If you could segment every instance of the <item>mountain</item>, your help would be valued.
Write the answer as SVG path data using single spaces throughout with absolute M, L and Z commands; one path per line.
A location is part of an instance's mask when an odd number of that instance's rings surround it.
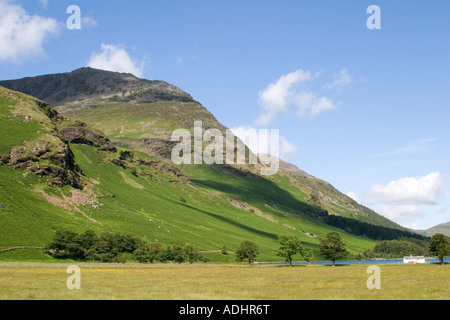
M 440 224 L 425 230 L 416 231 L 417 233 L 430 237 L 436 234 L 440 233 L 446 235 L 450 237 L 450 222 L 448 222 L 446 223 Z
M 182 101 L 187 102 L 193 101 L 192 97 L 187 94 L 178 88 L 163 81 L 150 81 L 136 78 L 133 74 L 125 74 L 94 69 L 87 67 L 67 73 L 46 75 L 10 81 L 0 81 L 0 85 L 16 91 L 23 92 L 45 101 L 53 106 L 61 105 L 67 102 L 81 101 L 90 99 L 101 98 L 113 98 L 121 101 L 125 101 L 134 103 L 147 102 L 154 102 L 160 100 Z
M 244 240 L 252 240 L 260 246 L 262 260 L 278 260 L 274 253 L 278 247 L 277 236 L 282 235 L 297 235 L 320 259 L 319 240 L 331 231 L 340 232 L 351 253 L 355 254 L 373 248 L 375 240 L 402 237 L 420 237 L 349 198 L 324 181 L 311 176 L 291 164 L 281 161 L 279 174 L 261 177 L 259 169 L 265 164 L 249 165 L 174 165 L 170 158 L 172 147 L 171 134 L 175 129 L 184 128 L 193 133 L 194 121 L 202 121 L 203 129 L 215 128 L 222 132 L 227 129 L 204 107 L 181 89 L 164 82 L 139 79 L 132 75 L 85 68 L 67 73 L 0 82 L 0 114 L 0 225 L 3 231 L 0 235 L 0 249 L 21 246 L 43 246 L 50 242 L 56 230 L 67 229 L 75 232 L 112 230 L 141 236 L 167 244 L 191 244 L 208 253 L 214 262 L 233 258 L 213 253 L 225 246 L 233 251 Z M 48 260 L 40 251 L 27 254 L 26 259 Z M 2 253 L 0 259 L 21 259 L 12 253 Z

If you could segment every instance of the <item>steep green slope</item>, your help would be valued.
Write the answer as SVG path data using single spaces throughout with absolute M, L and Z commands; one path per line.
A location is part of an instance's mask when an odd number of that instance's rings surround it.
M 263 260 L 274 260 L 278 234 L 291 234 L 299 236 L 306 246 L 313 248 L 318 258 L 318 236 L 323 237 L 331 229 L 303 213 L 310 206 L 298 200 L 269 180 L 253 174 L 214 166 L 189 167 L 185 169 L 192 175 L 191 181 L 166 163 L 135 151 L 133 159 L 125 159 L 120 166 L 113 160 L 118 160 L 125 149 L 115 151 L 87 144 L 71 144 L 60 139 L 61 132 L 70 127 L 71 121 L 58 119 L 52 122 L 39 107 L 40 102 L 33 98 L 1 88 L 0 112 L 2 119 L 2 133 L 15 136 L 2 141 L 2 164 L 0 168 L 0 205 L 0 223 L 2 230 L 0 237 L 0 249 L 21 246 L 44 246 L 51 240 L 56 230 L 67 229 L 80 232 L 89 229 L 97 231 L 110 230 L 130 233 L 168 244 L 179 244 L 190 243 L 202 250 L 220 250 L 224 245 L 232 251 L 246 238 L 260 244 Z M 43 139 L 48 132 L 53 132 L 55 140 L 68 147 L 78 170 L 78 189 L 67 183 L 61 186 L 54 184 L 51 174 L 30 173 L 27 166 L 12 167 L 8 152 L 16 147 L 30 145 L 30 141 Z M 353 254 L 373 246 L 373 242 L 343 234 Z M 20 105 L 25 110 L 29 109 L 29 115 L 15 116 L 9 105 Z M 25 258 L 46 259 L 43 254 L 34 251 Z M 14 254 L 1 253 L 0 259 L 11 259 L 18 258 Z M 39 163 L 40 158 L 23 160 Z M 22 128 L 16 136 L 14 126 Z M 27 117 L 35 117 L 39 122 Z
M 0 234 L 0 249 L 18 246 L 43 246 L 51 240 L 56 230 L 67 229 L 78 232 L 90 229 L 99 232 L 106 230 L 129 233 L 171 245 L 190 243 L 204 251 L 216 251 L 225 246 L 233 252 L 243 240 L 252 240 L 261 246 L 261 260 L 280 260 L 275 255 L 278 235 L 297 235 L 305 246 L 314 249 L 315 259 L 320 259 L 319 240 L 332 230 L 340 232 L 352 255 L 374 247 L 379 230 L 403 235 L 404 229 L 350 199 L 325 182 L 315 178 L 288 164 L 281 162 L 281 171 L 275 176 L 260 176 L 258 166 L 198 165 L 174 166 L 169 158 L 171 147 L 170 136 L 173 129 L 182 128 L 192 129 L 193 122 L 201 120 L 206 128 L 217 128 L 222 131 L 227 130 L 203 106 L 175 87 L 158 82 L 158 93 L 138 89 L 137 85 L 150 86 L 155 83 L 125 75 L 84 68 L 71 74 L 44 76 L 56 79 L 50 87 L 62 89 L 65 103 L 56 108 L 64 117 L 58 114 L 45 103 L 29 96 L 1 88 L 0 103 L 1 134 L 0 139 L 0 227 L 5 231 Z M 96 84 L 97 91 L 105 93 L 108 82 L 105 77 L 143 94 L 119 97 L 113 89 L 106 95 L 92 92 L 92 99 L 80 98 L 79 92 L 70 97 L 72 86 L 80 87 L 84 83 Z M 16 253 L 0 253 L 0 259 L 49 259 L 37 250 L 23 256 Z M 5 83 L 20 88 L 33 88 L 33 78 Z M 370 240 L 360 232 L 353 235 L 355 228 L 367 228 L 365 223 L 376 229 Z M 331 226 L 327 218 L 333 216 L 345 218 L 352 222 L 350 226 L 346 220 L 338 220 L 340 229 Z M 233 261 L 233 257 L 210 253 L 212 261 Z M 59 92 L 46 92 L 46 96 L 53 97 Z M 57 87 L 60 81 L 71 86 Z M 42 78 L 38 77 L 36 84 L 42 84 Z
M 194 121 L 202 121 L 204 130 L 211 128 L 215 128 L 225 133 L 226 128 L 207 110 L 199 103 L 194 101 L 184 102 L 177 100 L 163 99 L 150 103 L 118 100 L 114 98 L 96 98 L 88 100 L 78 101 L 69 101 L 56 108 L 62 115 L 75 119 L 86 122 L 106 133 L 115 144 L 144 152 L 156 156 L 170 157 L 170 153 L 174 144 L 170 142 L 171 135 L 174 129 L 185 128 L 193 131 Z M 284 181 L 282 177 L 288 180 L 283 186 L 291 192 L 299 192 L 303 194 L 302 200 L 333 215 L 337 215 L 358 220 L 364 222 L 405 231 L 405 229 L 356 202 L 337 190 L 325 181 L 313 177 L 293 166 L 281 161 L 281 170 L 276 181 Z M 248 167 L 244 169 L 257 173 L 257 170 Z

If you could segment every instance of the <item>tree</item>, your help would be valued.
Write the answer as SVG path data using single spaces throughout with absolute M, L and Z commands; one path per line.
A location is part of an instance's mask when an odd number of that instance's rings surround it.
M 187 261 L 191 264 L 192 264 L 197 261 L 200 261 L 202 258 L 201 254 L 191 245 L 190 244 L 186 244 L 184 248 L 184 254 L 186 258 Z
M 147 242 L 142 242 L 137 249 L 133 253 L 135 258 L 141 263 L 152 263 L 156 260 L 163 260 L 161 261 L 168 260 L 163 255 L 165 250 L 164 249 L 163 245 L 159 242 L 152 242 L 149 244 L 145 243 Z
M 69 231 L 57 231 L 54 237 L 53 242 L 46 247 L 47 253 L 53 256 L 58 259 L 68 259 L 66 258 L 75 259 L 84 259 L 86 250 L 80 244 L 79 234 Z
M 117 255 L 114 259 L 114 262 L 119 263 L 125 264 L 127 261 L 126 257 L 122 254 Z
M 78 236 L 78 242 L 82 248 L 86 250 L 87 251 L 97 245 L 98 238 L 94 231 L 90 230 L 89 230 L 84 233 Z
M 150 261 L 150 248 L 148 244 L 147 243 L 143 243 L 134 251 L 133 255 L 136 260 L 141 263 L 149 263 Z
M 367 250 L 363 252 L 363 255 L 366 260 L 369 260 L 373 258 L 374 256 L 374 252 L 372 250 L 368 249 Z
M 280 245 L 281 245 L 277 253 L 277 255 L 285 258 L 288 263 L 289 261 L 289 265 L 292 266 L 293 255 L 298 254 L 303 255 L 303 247 L 301 243 L 300 239 L 294 236 L 280 236 L 279 239 Z
M 243 241 L 240 246 L 238 250 L 236 252 L 236 260 L 240 262 L 246 260 L 248 261 L 250 265 L 256 260 L 256 258 L 259 254 L 259 250 L 258 246 L 254 243 L 250 241 Z
M 153 264 L 154 260 L 158 260 L 161 255 L 164 251 L 164 249 L 163 245 L 159 242 L 151 242 L 149 246 L 149 262 Z
M 355 257 L 359 262 L 360 265 L 362 259 L 364 258 L 363 254 L 359 253 L 358 254 L 357 253 Z
M 313 251 L 310 249 L 304 249 L 302 254 L 304 259 L 308 262 L 309 265 L 312 261 L 313 257 Z
M 185 262 L 186 258 L 185 253 L 183 247 L 176 245 L 174 245 L 171 249 L 171 260 L 179 264 Z
M 440 263 L 443 264 L 444 262 L 443 260 L 445 255 L 447 255 L 450 249 L 450 241 L 449 237 L 448 237 L 443 234 L 436 234 L 431 237 L 429 248 L 430 254 L 438 256 Z
M 349 253 L 345 248 L 345 244 L 342 240 L 340 236 L 337 232 L 331 232 L 327 234 L 326 239 L 321 240 L 320 251 L 325 257 L 333 262 L 333 266 L 335 265 L 335 261 L 339 259 L 343 258 Z

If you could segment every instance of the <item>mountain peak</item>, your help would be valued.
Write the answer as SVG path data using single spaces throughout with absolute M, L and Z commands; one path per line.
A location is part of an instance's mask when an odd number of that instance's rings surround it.
M 71 72 L 69 72 L 69 74 L 90 75 L 96 74 L 106 76 L 113 74 L 121 77 L 122 78 L 130 80 L 136 80 L 140 79 L 131 73 L 128 73 L 113 71 L 98 69 L 87 66 L 88 67 L 83 67 L 76 69 Z
M 166 82 L 162 81 L 152 81 L 138 78 L 130 73 L 123 73 L 101 70 L 88 67 L 82 67 L 71 72 L 25 78 L 16 80 L 0 81 L 0 85 L 9 89 L 22 92 L 38 98 L 48 103 L 54 107 L 62 105 L 67 103 L 99 98 L 112 98 L 133 103 L 154 102 L 160 100 L 178 101 L 189 102 L 193 101 L 191 96 L 177 87 Z

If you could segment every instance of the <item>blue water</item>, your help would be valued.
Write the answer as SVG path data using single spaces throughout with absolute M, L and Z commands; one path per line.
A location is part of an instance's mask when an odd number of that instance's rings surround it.
M 336 261 L 335 264 L 338 265 L 353 265 L 357 264 L 366 265 L 391 264 L 403 264 L 403 259 L 388 259 L 384 260 L 373 260 L 351 261 Z M 311 265 L 332 265 L 332 261 L 319 261 L 317 262 L 312 262 Z M 272 263 L 259 263 L 257 264 L 270 265 L 288 265 L 288 262 L 276 262 Z M 439 263 L 439 259 L 435 258 L 433 259 L 426 259 L 426 263 Z M 303 262 L 293 262 L 293 265 L 306 265 L 309 263 Z M 444 258 L 444 262 L 450 263 L 450 258 Z

